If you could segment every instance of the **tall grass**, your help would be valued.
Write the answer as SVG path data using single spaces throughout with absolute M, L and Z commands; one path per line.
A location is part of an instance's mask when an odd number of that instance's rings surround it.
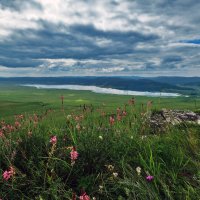
M 13 117 L 13 121 L 10 125 L 2 121 L 0 127 L 1 132 L 0 141 L 0 198 L 4 200 L 7 199 L 71 199 L 69 200 L 79 199 L 81 195 L 85 199 L 89 198 L 92 199 L 134 200 L 132 199 L 145 200 L 168 199 L 173 200 L 192 199 L 197 200 L 200 196 L 200 127 L 194 125 L 171 127 L 165 133 L 151 134 L 151 130 L 149 129 L 147 117 L 150 110 L 139 106 L 129 105 L 120 109 L 105 110 L 104 108 L 81 110 L 76 110 L 72 113 L 51 110 L 47 112 L 39 114 Z M 7 181 L 3 176 L 3 173 L 10 170 L 10 166 L 15 170 Z M 75 160 L 71 160 L 70 153 L 74 147 L 78 153 L 78 158 Z M 54 143 L 50 142 L 51 136 L 56 136 L 58 140 Z M 148 181 L 146 176 L 152 176 L 152 180 Z M 141 168 L 141 173 L 137 172 L 136 167 Z M 110 116 L 115 120 L 112 124 L 110 121 Z

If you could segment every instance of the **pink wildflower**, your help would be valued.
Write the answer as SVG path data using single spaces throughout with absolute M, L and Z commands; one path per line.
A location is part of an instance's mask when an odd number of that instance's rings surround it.
M 50 140 L 51 145 L 52 144 L 56 144 L 57 142 L 57 136 L 52 136 Z
M 122 118 L 120 114 L 117 115 L 117 120 L 120 121 L 121 121 Z
M 15 127 L 17 128 L 21 127 L 21 125 L 17 120 L 15 123 Z
M 19 119 L 23 119 L 24 117 L 22 114 L 18 116 Z
M 126 110 L 125 112 L 124 110 L 122 113 L 123 116 L 126 116 L 127 114 Z
M 150 182 L 151 181 L 155 178 L 154 177 L 150 175 L 149 174 L 146 178 L 146 180 Z
M 10 179 L 11 175 L 9 172 L 9 171 L 6 170 L 5 172 L 4 170 L 3 176 L 4 180 L 8 181 L 6 180 Z
M 13 126 L 8 124 L 6 127 L 2 127 L 6 129 L 5 130 L 9 132 L 9 133 L 13 131 L 14 131 L 14 127 Z
M 3 137 L 3 130 L 0 130 L 0 137 Z
M 73 162 L 77 159 L 79 154 L 77 153 L 79 152 L 77 152 L 75 147 L 73 147 L 71 152 L 70 153 L 71 161 Z
M 37 115 L 35 113 L 33 116 L 33 120 L 35 127 L 39 121 L 39 119 Z
M 111 126 L 114 125 L 115 120 L 113 116 L 110 116 L 109 121 L 109 122 Z
M 22 120 L 24 117 L 22 114 L 20 115 L 15 116 L 16 120 Z
M 3 175 L 3 179 L 7 181 L 8 180 L 15 174 L 15 171 L 13 167 L 10 167 L 10 169 L 5 171 L 4 171 Z
M 90 200 L 90 198 L 86 193 L 85 191 L 80 197 L 80 200 Z
M 75 121 L 78 121 L 76 122 L 80 121 L 80 117 L 79 116 L 75 116 Z

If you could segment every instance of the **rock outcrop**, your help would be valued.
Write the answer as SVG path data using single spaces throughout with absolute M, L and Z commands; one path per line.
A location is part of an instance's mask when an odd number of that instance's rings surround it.
M 190 111 L 176 110 L 172 110 L 162 109 L 161 111 L 153 112 L 149 115 L 149 121 L 150 127 L 153 132 L 164 131 L 165 131 L 167 127 L 183 123 L 188 123 L 199 124 L 200 126 L 200 114 Z

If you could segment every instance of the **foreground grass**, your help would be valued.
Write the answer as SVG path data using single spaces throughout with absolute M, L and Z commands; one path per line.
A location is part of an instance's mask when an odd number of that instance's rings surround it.
M 92 98 L 91 92 L 86 93 L 94 106 L 89 106 L 85 109 L 79 107 L 77 102 L 74 102 L 69 109 L 60 110 L 60 103 L 54 103 L 59 97 L 57 91 L 53 91 L 50 98 L 50 91 L 43 91 L 44 97 L 40 98 L 42 103 L 49 103 L 51 110 L 47 107 L 44 109 L 36 109 L 35 114 L 28 113 L 23 116 L 19 116 L 11 117 L 12 111 L 10 111 L 9 119 L 5 114 L 5 117 L 9 121 L 2 121 L 0 127 L 1 132 L 0 141 L 0 174 L 3 174 L 6 170 L 11 173 L 8 181 L 1 175 L 0 182 L 0 198 L 5 199 L 82 199 L 86 200 L 91 199 L 108 199 L 131 200 L 135 199 L 142 200 L 150 199 L 154 200 L 159 199 L 192 199 L 196 200 L 200 195 L 200 128 L 199 126 L 185 124 L 174 127 L 169 127 L 166 133 L 159 133 L 152 135 L 146 118 L 147 114 L 151 108 L 147 108 L 145 102 L 143 108 L 140 104 L 148 98 L 141 98 L 133 105 L 124 105 L 130 97 L 109 96 L 102 101 L 102 95 L 95 94 L 96 96 Z M 186 102 L 175 99 L 171 101 L 178 105 L 194 106 Z M 78 151 L 78 156 L 76 160 L 70 156 L 72 151 Z M 86 96 L 77 92 L 72 92 L 76 96 L 81 95 L 87 100 Z M 12 102 L 23 97 L 19 96 L 13 96 Z M 51 136 L 56 136 L 57 140 L 52 143 Z M 167 102 L 167 99 L 155 99 L 154 101 L 163 101 Z M 31 102 L 29 98 L 24 97 L 27 103 Z M 147 176 L 152 176 L 153 180 L 147 180 Z M 98 99 L 99 104 L 95 103 L 94 99 Z M 121 109 L 117 108 L 117 102 Z M 33 113 L 34 108 L 30 109 Z M 36 96 L 34 100 L 38 94 L 36 90 Z

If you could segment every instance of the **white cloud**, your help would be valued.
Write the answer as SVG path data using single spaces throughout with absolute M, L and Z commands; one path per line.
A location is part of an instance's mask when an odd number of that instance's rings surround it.
M 40 13 L 40 12 L 30 7 L 26 9 L 28 10 L 21 11 L 23 12 L 13 11 L 9 9 L 0 9 L 0 38 L 3 37 L 4 39 L 16 30 L 21 29 L 31 29 L 31 28 L 35 29 L 39 29 L 40 27 L 40 25 L 34 20 L 34 16 L 38 16 Z
M 105 73 L 103 72 L 107 73 L 111 73 L 121 71 L 125 70 L 124 69 L 123 67 L 114 67 L 110 68 L 103 68 L 102 67 L 101 72 Z

